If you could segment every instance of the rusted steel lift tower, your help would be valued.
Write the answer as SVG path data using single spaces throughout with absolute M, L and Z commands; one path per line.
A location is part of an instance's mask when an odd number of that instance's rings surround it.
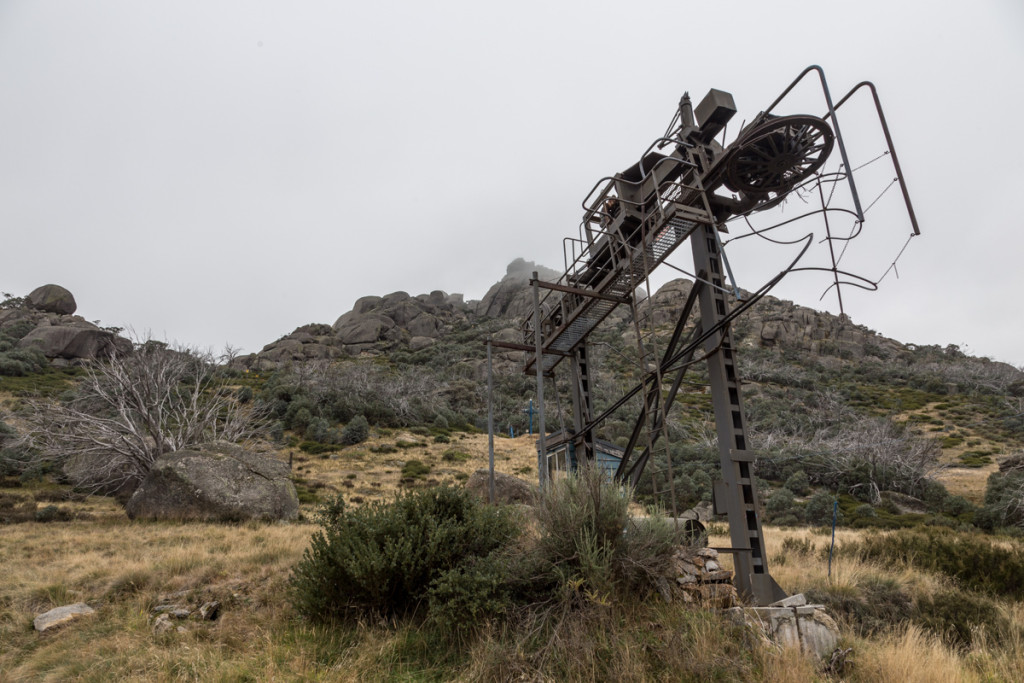
M 766 605 L 786 596 L 770 575 L 759 515 L 758 491 L 752 469 L 756 454 L 751 449 L 729 323 L 767 292 L 792 266 L 754 294 L 741 299 L 723 253 L 721 236 L 729 220 L 775 207 L 795 190 L 824 183 L 845 184 L 852 199 L 855 225 L 865 220 L 835 111 L 850 95 L 834 105 L 820 67 L 808 67 L 768 109 L 751 119 L 728 146 L 718 142 L 737 110 L 731 94 L 712 89 L 695 108 L 685 93 L 667 133 L 653 142 L 637 163 L 621 173 L 599 180 L 584 201 L 579 237 L 566 239 L 566 270 L 557 282 L 541 282 L 534 275 L 535 312 L 523 322 L 523 345 L 502 344 L 528 351 L 524 372 L 537 374 L 540 415 L 543 419 L 543 382 L 563 360 L 568 360 L 573 408 L 572 442 L 578 459 L 594 460 L 596 426 L 637 395 L 643 404 L 615 477 L 635 485 L 665 432 L 668 412 L 689 366 L 703 359 L 707 364 L 723 479 L 715 484 L 715 509 L 728 515 L 737 592 L 749 601 Z M 620 305 L 631 306 L 643 378 L 627 395 L 597 416 L 593 411 L 587 337 Z M 650 273 L 689 238 L 696 281 L 669 340 L 659 354 L 653 332 L 644 330 L 651 306 L 637 305 L 636 289 L 649 282 Z M 826 112 L 822 115 L 776 115 L 773 110 L 792 88 L 812 71 L 820 77 Z M 915 235 L 918 228 L 876 95 L 875 103 Z M 825 174 L 820 169 L 837 149 L 842 158 L 839 173 Z M 837 287 L 851 283 L 833 257 L 831 272 Z M 544 428 L 541 422 L 540 477 L 545 483 Z M 699 307 L 699 322 L 686 331 L 693 306 Z

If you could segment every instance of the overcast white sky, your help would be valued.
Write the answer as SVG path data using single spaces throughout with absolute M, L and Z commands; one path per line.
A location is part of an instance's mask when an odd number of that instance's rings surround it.
M 904 342 L 964 345 L 972 353 L 1024 365 L 1022 235 L 1019 208 L 1024 192 L 1024 5 L 1019 0 L 940 2 L 533 2 L 182 2 L 2 0 L 0 18 L 0 291 L 22 294 L 51 281 L 72 290 L 84 317 L 215 350 L 229 342 L 250 352 L 308 322 L 332 322 L 361 296 L 403 290 L 415 294 L 440 289 L 478 299 L 517 255 L 562 269 L 562 238 L 576 233 L 580 202 L 598 178 L 626 168 L 663 131 L 684 89 L 698 101 L 711 86 L 733 93 L 743 119 L 753 117 L 808 64 L 822 64 L 837 96 L 864 79 L 879 87 L 923 232 L 901 259 L 899 276 L 873 295 L 851 297 L 846 308 L 854 320 Z M 777 294 L 816 306 L 822 284 L 798 279 Z M 741 265 L 736 263 L 740 286 L 757 289 Z M 879 254 L 880 273 L 894 254 Z

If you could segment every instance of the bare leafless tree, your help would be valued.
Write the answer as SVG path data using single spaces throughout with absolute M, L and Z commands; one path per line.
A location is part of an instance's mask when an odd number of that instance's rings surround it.
M 40 459 L 60 465 L 79 486 L 111 492 L 134 488 L 152 467 L 159 455 L 216 440 L 235 441 L 250 437 L 264 424 L 261 407 L 236 402 L 225 389 L 218 389 L 214 363 L 211 355 L 150 340 L 137 344 L 134 352 L 88 365 L 84 379 L 71 400 L 36 400 L 29 403 L 25 419 L 28 427 L 25 439 Z

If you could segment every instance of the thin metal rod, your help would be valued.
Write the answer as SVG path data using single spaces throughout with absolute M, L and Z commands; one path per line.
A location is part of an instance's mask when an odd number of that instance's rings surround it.
M 817 65 L 811 65 L 802 72 L 765 111 L 766 114 L 771 112 L 808 73 L 813 70 L 817 72 L 820 80 L 822 89 L 828 109 L 828 116 L 822 118 L 831 118 L 843 162 L 844 168 L 850 169 L 851 167 L 843 138 L 840 129 L 836 113 L 836 107 L 833 103 L 823 69 Z M 852 198 L 859 220 L 863 223 L 864 217 L 854 179 L 853 174 L 849 172 L 848 177 Z
M 880 122 L 892 159 L 893 166 L 896 172 L 915 235 L 921 235 L 915 214 L 904 179 L 900 164 L 892 141 L 890 133 L 877 91 L 873 83 L 868 81 L 863 81 L 852 88 L 836 105 L 836 109 L 841 106 L 857 91 L 863 87 L 868 87 L 871 91 Z
M 532 280 L 534 311 L 533 315 L 534 320 L 535 361 L 538 407 L 538 470 L 539 484 L 542 491 L 546 486 L 546 433 L 544 403 L 543 345 L 541 323 L 541 315 L 539 295 L 539 274 L 534 270 Z
M 489 501 L 492 506 L 496 503 L 495 484 L 494 430 L 493 388 L 492 342 L 489 336 L 487 344 L 487 363 L 488 385 L 488 439 L 489 461 Z

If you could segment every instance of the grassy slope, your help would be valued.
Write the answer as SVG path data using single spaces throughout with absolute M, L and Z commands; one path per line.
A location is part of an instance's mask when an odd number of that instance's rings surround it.
M 574 642 L 573 654 L 545 663 L 546 675 L 511 649 L 498 626 L 491 636 L 462 651 L 444 648 L 411 624 L 369 624 L 316 628 L 298 621 L 284 597 L 290 569 L 299 559 L 315 527 L 309 523 L 222 525 L 129 522 L 110 500 L 93 499 L 84 503 L 61 503 L 62 507 L 89 506 L 90 519 L 50 524 L 28 523 L 4 526 L 0 546 L 0 680 L 440 680 L 527 676 L 525 680 L 614 676 L 624 681 L 664 677 L 687 680 L 806 680 L 825 677 L 797 652 L 774 650 L 707 613 L 690 610 L 677 604 L 612 605 L 562 635 Z M 853 648 L 854 669 L 844 680 L 885 681 L 1024 680 L 1024 606 L 1003 602 L 999 608 L 1013 621 L 1015 637 L 1000 650 L 976 643 L 970 651 L 953 650 L 934 636 L 896 624 L 892 630 L 870 638 L 858 637 L 849 625 L 844 627 L 844 646 Z M 950 588 L 950 580 L 902 566 L 881 567 L 839 555 L 830 581 L 823 553 L 829 536 L 813 530 L 768 528 L 766 536 L 774 576 L 789 593 L 815 589 L 857 593 L 866 582 L 885 578 L 915 596 Z M 150 611 L 164 595 L 183 590 L 196 600 L 217 599 L 224 604 L 223 616 L 215 622 L 185 622 L 185 633 L 152 634 Z M 46 635 L 32 631 L 31 618 L 51 607 L 84 600 L 98 612 Z M 477 434 L 452 443 L 475 444 L 474 469 L 487 447 Z M 862 532 L 840 530 L 839 546 L 858 540 Z M 316 461 L 326 478 L 333 460 Z M 727 545 L 725 535 L 715 535 L 710 544 Z

